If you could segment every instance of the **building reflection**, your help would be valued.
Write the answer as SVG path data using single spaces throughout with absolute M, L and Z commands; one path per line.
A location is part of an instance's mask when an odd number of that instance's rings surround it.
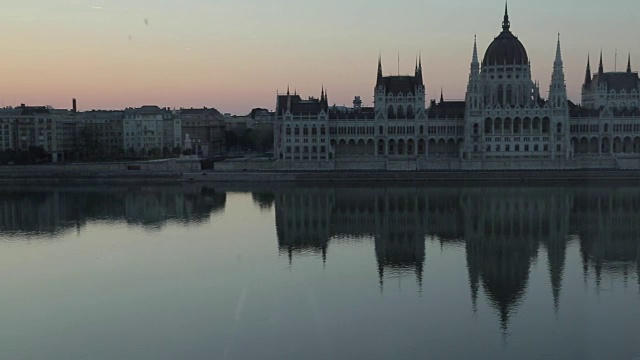
M 592 268 L 598 280 L 604 271 L 613 276 L 634 274 L 640 277 L 640 190 L 632 187 L 603 188 L 557 187 L 461 187 L 456 188 L 414 187 L 344 187 L 298 186 L 281 188 L 275 191 L 276 224 L 280 251 L 288 254 L 290 261 L 297 255 L 318 254 L 326 261 L 327 250 L 331 243 L 366 238 L 373 239 L 381 286 L 387 274 L 415 274 L 418 284 L 422 284 L 426 253 L 426 240 L 438 241 L 444 246 L 465 246 L 472 307 L 476 308 L 479 294 L 483 294 L 498 315 L 505 332 L 510 318 L 523 300 L 528 287 L 531 268 L 541 250 L 545 253 L 554 307 L 558 311 L 561 295 L 568 246 L 572 238 L 579 238 L 585 274 Z
M 201 223 L 208 220 L 211 214 L 223 210 L 226 202 L 226 194 L 205 186 L 192 185 L 184 186 L 160 186 L 137 185 L 133 186 L 110 186 L 106 187 L 90 186 L 6 187 L 0 190 L 0 231 L 3 235 L 16 234 L 27 237 L 31 236 L 54 235 L 75 228 L 81 228 L 88 222 L 96 221 L 115 222 L 122 222 L 151 229 L 161 227 L 169 221 L 181 223 Z

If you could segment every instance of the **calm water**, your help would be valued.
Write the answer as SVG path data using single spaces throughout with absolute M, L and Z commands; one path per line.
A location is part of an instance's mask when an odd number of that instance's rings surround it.
M 0 192 L 0 358 L 8 359 L 529 359 L 640 359 L 640 189 L 636 187 L 435 187 L 223 186 L 130 186 L 4 187 Z

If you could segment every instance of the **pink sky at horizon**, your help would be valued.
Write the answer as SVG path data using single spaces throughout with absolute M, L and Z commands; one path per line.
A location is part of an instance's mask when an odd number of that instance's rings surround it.
M 441 86 L 447 99 L 464 99 L 474 34 L 477 34 L 480 56 L 500 30 L 504 2 L 500 0 L 479 3 L 466 0 L 439 1 L 399 0 L 392 4 L 380 1 L 351 0 L 348 4 L 335 0 L 319 3 L 302 0 L 273 0 L 268 4 L 255 0 L 219 0 L 214 4 L 205 0 L 186 0 L 179 4 L 169 0 L 91 0 L 24 0 L 10 6 L 0 14 L 5 30 L 0 35 L 0 50 L 4 56 L 0 63 L 0 106 L 15 106 L 21 103 L 69 108 L 72 98 L 77 98 L 80 110 L 114 109 L 151 104 L 167 107 L 214 107 L 223 112 L 245 114 L 255 107 L 274 108 L 276 91 L 284 92 L 288 86 L 303 96 L 318 96 L 323 85 L 328 89 L 330 103 L 350 105 L 354 96 L 361 96 L 366 106 L 372 104 L 378 54 L 382 53 L 385 74 L 397 74 L 397 58 L 400 54 L 400 73 L 413 73 L 416 53 L 421 53 L 428 98 L 439 98 Z M 634 71 L 640 68 L 640 54 L 634 34 L 637 27 L 634 15 L 640 7 L 636 0 L 613 0 L 606 4 L 589 4 L 576 0 L 557 1 L 540 0 L 534 4 L 521 0 L 513 0 L 509 3 L 512 29 L 527 48 L 533 68 L 533 77 L 540 82 L 542 95 L 546 96 L 552 69 L 557 33 L 560 32 L 567 85 L 571 100 L 579 102 L 587 55 L 591 53 L 592 69 L 596 69 L 599 52 L 603 49 L 606 70 L 614 70 L 614 52 L 618 51 L 617 70 L 624 70 L 630 51 Z

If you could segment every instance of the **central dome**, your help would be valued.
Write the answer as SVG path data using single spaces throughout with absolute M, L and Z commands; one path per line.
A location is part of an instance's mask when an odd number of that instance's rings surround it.
M 500 65 L 527 65 L 529 61 L 526 50 L 518 38 L 513 35 L 510 30 L 510 24 L 507 10 L 505 7 L 505 14 L 503 24 L 503 31 L 493 41 L 487 49 L 482 64 L 483 66 Z

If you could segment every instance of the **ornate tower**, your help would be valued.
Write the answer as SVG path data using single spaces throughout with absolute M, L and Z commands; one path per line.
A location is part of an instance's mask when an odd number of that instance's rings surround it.
M 551 107 L 555 110 L 560 109 L 565 109 L 567 106 L 567 94 L 561 52 L 560 36 L 558 34 L 558 39 L 553 71 L 549 93 L 549 99 Z

